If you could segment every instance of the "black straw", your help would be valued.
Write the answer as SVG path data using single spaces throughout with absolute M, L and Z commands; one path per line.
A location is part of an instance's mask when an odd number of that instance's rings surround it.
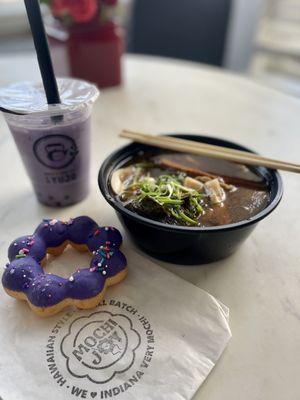
M 60 103 L 60 98 L 56 80 L 53 67 L 48 44 L 45 30 L 42 18 L 40 6 L 38 0 L 24 0 L 27 12 L 27 14 L 30 26 L 37 55 L 40 70 L 42 78 L 48 104 L 56 104 Z

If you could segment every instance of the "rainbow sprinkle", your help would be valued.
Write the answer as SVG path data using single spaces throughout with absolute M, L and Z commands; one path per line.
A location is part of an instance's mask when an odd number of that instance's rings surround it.
M 103 276 L 107 274 L 107 270 L 108 266 L 107 265 L 103 266 L 102 267 L 103 260 L 100 260 L 102 261 L 97 264 L 97 268 L 96 266 L 90 268 L 90 271 L 93 272 L 97 271 L 98 272 L 102 274 Z
M 29 249 L 25 248 L 23 248 L 19 250 L 19 255 L 20 253 L 23 254 L 28 254 L 29 253 Z
M 26 254 L 21 254 L 23 253 L 16 255 L 17 260 L 18 259 L 26 257 Z

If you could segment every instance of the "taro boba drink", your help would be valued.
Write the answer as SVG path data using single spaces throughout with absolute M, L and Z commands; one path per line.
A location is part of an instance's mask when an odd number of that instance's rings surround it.
M 89 188 L 90 142 L 90 120 L 93 103 L 99 94 L 96 87 L 85 82 L 71 79 L 58 80 L 58 83 L 62 104 L 53 106 L 46 106 L 42 86 L 38 85 L 27 84 L 34 93 L 23 99 L 22 110 L 30 113 L 23 115 L 4 114 L 34 188 L 37 198 L 41 203 L 51 206 L 66 206 L 80 201 L 87 195 Z M 24 84 L 14 86 L 14 91 L 24 91 Z M 5 103 L 6 107 L 20 110 L 20 104 L 12 106 Z M 0 94 L 0 99 L 4 98 L 5 88 Z

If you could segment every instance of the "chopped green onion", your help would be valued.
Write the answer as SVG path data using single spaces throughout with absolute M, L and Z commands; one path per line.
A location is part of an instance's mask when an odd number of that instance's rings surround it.
M 139 208 L 143 207 L 145 201 L 147 201 L 147 205 L 149 205 L 149 200 L 160 207 L 162 212 L 169 216 L 173 217 L 177 222 L 186 225 L 198 225 L 200 216 L 204 213 L 201 204 L 204 195 L 194 189 L 188 188 L 183 185 L 184 175 L 161 175 L 157 177 L 150 177 L 148 171 L 141 171 L 139 170 L 137 175 L 121 195 L 130 205 L 134 205 Z

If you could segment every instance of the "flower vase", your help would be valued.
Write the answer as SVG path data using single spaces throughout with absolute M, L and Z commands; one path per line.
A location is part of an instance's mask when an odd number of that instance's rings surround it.
M 123 42 L 121 29 L 115 22 L 108 22 L 102 25 L 98 24 L 84 24 L 72 27 L 67 29 L 57 24 L 51 27 L 47 26 L 47 32 L 49 39 L 55 72 L 59 76 L 70 76 L 92 82 L 101 88 L 119 85 L 121 82 L 121 58 L 123 50 Z

